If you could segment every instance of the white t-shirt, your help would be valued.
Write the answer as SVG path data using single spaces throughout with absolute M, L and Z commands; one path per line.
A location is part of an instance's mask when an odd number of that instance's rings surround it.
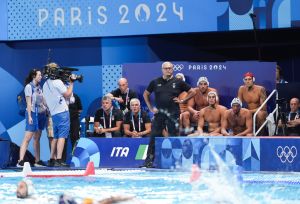
M 36 112 L 36 107 L 39 113 L 45 112 L 46 111 L 46 107 L 43 100 L 43 93 L 40 85 L 36 85 L 38 86 L 33 85 L 33 89 L 32 86 L 30 83 L 26 85 L 24 91 L 26 97 L 31 97 L 31 110 L 32 112 Z
M 63 83 L 62 81 L 58 79 L 54 80 L 49 79 L 44 83 L 43 88 L 44 97 L 45 99 L 51 115 L 52 116 L 56 114 L 68 111 L 68 106 L 65 99 L 63 95 L 67 90 L 67 88 Z

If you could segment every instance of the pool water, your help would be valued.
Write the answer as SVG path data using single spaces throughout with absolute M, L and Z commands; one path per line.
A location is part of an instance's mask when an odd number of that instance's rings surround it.
M 202 171 L 200 177 L 197 181 L 190 183 L 190 178 L 191 172 L 155 170 L 102 170 L 96 170 L 96 175 L 85 177 L 40 178 L 33 178 L 31 179 L 34 184 L 35 192 L 32 199 L 17 199 L 15 194 L 17 183 L 23 178 L 19 176 L 4 177 L 8 171 L 0 171 L 0 175 L 5 175 L 0 180 L 0 203 L 57 203 L 59 195 L 64 193 L 71 196 L 80 204 L 84 198 L 91 198 L 96 201 L 112 196 L 134 196 L 135 199 L 123 203 L 227 203 L 252 203 L 299 203 L 300 197 L 300 173 L 262 173 L 226 174 L 215 171 Z

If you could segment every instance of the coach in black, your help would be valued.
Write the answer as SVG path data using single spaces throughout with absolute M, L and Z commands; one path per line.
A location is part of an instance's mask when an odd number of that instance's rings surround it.
M 94 136 L 99 137 L 104 137 L 108 138 L 117 137 L 121 137 L 121 127 L 123 120 L 123 114 L 121 110 L 117 109 L 112 106 L 112 101 L 111 97 L 107 96 L 103 96 L 102 101 L 102 107 L 99 109 L 97 111 L 94 118 Z
M 146 112 L 142 110 L 141 111 L 140 100 L 136 98 L 132 98 L 130 102 L 130 111 L 125 114 L 124 119 L 123 127 L 124 129 L 124 134 L 128 137 L 137 138 L 149 136 L 151 131 L 151 121 L 149 116 L 147 112 Z
M 137 98 L 137 94 L 131 89 L 129 89 L 128 84 L 128 82 L 126 78 L 120 78 L 118 82 L 118 84 L 119 88 L 115 89 L 110 93 L 114 96 L 113 97 L 112 99 L 117 101 L 119 103 L 121 111 L 123 112 L 123 114 L 127 113 L 130 109 L 130 100 L 134 98 Z
M 189 99 L 195 95 L 194 90 L 188 84 L 183 81 L 173 77 L 173 69 L 174 65 L 170 62 L 164 62 L 162 65 L 162 72 L 163 76 L 158 78 L 151 81 L 148 87 L 144 92 L 143 96 L 146 103 L 150 111 L 154 113 L 154 119 L 152 122 L 152 126 L 151 137 L 149 145 L 147 154 L 147 158 L 145 162 L 145 167 L 152 167 L 152 163 L 154 158 L 154 154 L 155 152 L 154 148 L 155 136 L 162 136 L 162 131 L 166 128 L 170 136 L 177 136 L 179 131 L 179 116 L 180 114 L 179 103 L 186 103 Z M 155 101 L 156 107 L 153 107 L 150 102 L 150 96 L 153 91 L 155 95 Z M 185 99 L 180 100 L 178 97 L 180 93 L 184 92 L 185 90 L 188 94 Z

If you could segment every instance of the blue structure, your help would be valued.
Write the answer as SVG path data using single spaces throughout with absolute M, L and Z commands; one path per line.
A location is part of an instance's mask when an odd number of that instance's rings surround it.
M 300 155 L 297 154 L 300 149 L 300 138 L 293 138 L 287 137 L 283 138 L 277 137 L 270 137 L 266 138 L 260 137 L 202 137 L 182 137 L 156 138 L 155 151 L 155 164 L 157 168 L 168 169 L 184 169 L 189 170 L 193 164 L 197 164 L 201 169 L 218 169 L 220 165 L 227 165 L 228 167 L 239 166 L 245 171 L 291 171 L 300 172 Z M 116 138 L 112 139 L 98 138 L 81 138 L 75 150 L 72 160 L 72 164 L 76 167 L 85 167 L 89 161 L 93 161 L 96 167 L 102 167 L 113 168 L 117 167 L 128 168 L 138 167 L 144 163 L 149 142 L 148 138 L 135 139 L 127 138 Z
M 95 167 L 110 168 L 122 167 L 123 168 L 136 168 L 142 165 L 146 157 L 147 150 L 148 148 L 149 138 L 96 138 L 90 137 L 92 138 L 81 138 L 78 143 L 74 151 L 74 154 L 71 161 L 71 166 L 78 167 L 86 167 L 87 163 L 91 161 L 94 162 Z
M 222 1 L 202 0 L 203 1 L 195 0 L 184 1 L 180 0 L 164 1 L 154 0 L 146 2 L 125 0 L 117 2 L 92 0 L 88 1 L 83 0 L 74 2 L 65 0 L 56 2 L 49 0 L 40 1 L 28 0 L 2 0 L 0 4 L 2 16 L 1 23 L 4 29 L 0 33 L 0 40 L 25 40 L 67 38 L 90 37 L 100 37 L 154 34 L 198 32 L 221 31 L 245 30 L 252 29 L 252 22 L 248 15 L 251 13 L 257 14 L 258 28 L 262 29 L 271 28 L 287 28 L 299 26 L 300 18 L 295 9 L 300 7 L 297 0 L 289 1 L 278 0 L 274 1 L 257 0 L 253 1 L 234 1 L 226 0 Z
M 9 159 L 10 155 L 10 141 L 6 140 L 0 140 L 0 148 L 1 152 L 0 157 L 0 168 L 4 168 L 8 166 Z
M 163 168 L 167 169 L 172 168 L 177 168 L 190 169 L 192 164 L 198 164 L 201 169 L 218 169 L 218 157 L 220 157 L 226 165 L 231 166 L 239 165 L 244 171 L 300 171 L 300 158 L 297 151 L 300 149 L 300 138 L 287 138 L 270 137 L 266 138 L 231 137 L 172 137 L 170 138 L 157 138 L 155 147 L 156 149 L 156 164 L 158 168 Z
M 11 141 L 20 146 L 24 135 L 24 118 L 18 115 L 16 96 L 23 88 L 23 81 L 31 68 L 42 68 L 47 62 L 50 55 L 50 60 L 64 66 L 79 68 L 78 74 L 84 74 L 84 83 L 75 83 L 75 91 L 81 98 L 83 105 L 83 111 L 81 117 L 85 117 L 103 95 L 117 87 L 116 81 L 123 73 L 123 66 L 139 63 L 153 63 L 164 60 L 181 61 L 188 63 L 203 61 L 214 61 L 241 60 L 256 60 L 256 47 L 252 31 L 252 23 L 249 17 L 250 12 L 256 14 L 256 26 L 262 31 L 267 28 L 269 33 L 279 28 L 285 28 L 291 30 L 300 26 L 299 5 L 299 0 L 264 0 L 242 1 L 224 0 L 220 1 L 212 0 L 196 0 L 184 1 L 180 0 L 164 1 L 155 0 L 146 2 L 125 0 L 121 1 L 80 0 L 72 1 L 63 0 L 59 1 L 45 0 L 41 1 L 29 0 L 0 0 L 0 95 L 5 96 L 4 100 L 0 100 L 0 138 Z M 262 54 L 272 56 L 268 61 L 281 61 L 286 72 L 288 82 L 297 80 L 300 75 L 298 67 L 300 63 L 298 50 L 294 51 L 296 56 L 288 56 L 290 49 L 277 49 L 272 45 L 271 50 L 266 50 Z M 41 160 L 49 160 L 48 140 L 44 131 L 41 138 Z M 248 36 L 243 44 L 238 41 L 233 43 L 223 44 L 226 40 L 223 36 L 236 34 L 239 38 L 229 37 L 237 41 L 245 32 Z M 204 36 L 203 41 L 207 41 L 207 36 L 213 36 L 208 42 L 221 42 L 217 53 L 212 50 L 215 45 L 203 45 L 198 40 Z M 280 39 L 287 41 L 294 46 L 294 42 L 288 37 L 280 34 Z M 243 52 L 239 50 L 232 51 L 232 47 L 244 47 Z M 227 101 L 226 97 L 228 90 L 224 90 L 221 97 Z M 273 78 L 276 73 L 267 74 L 268 78 Z M 281 50 L 281 55 L 272 54 L 276 51 Z M 268 38 L 258 35 L 260 41 Z M 267 85 L 273 88 L 274 81 Z M 28 149 L 33 152 L 31 143 Z M 227 32 L 223 31 L 244 31 L 242 32 Z M 49 56 L 48 48 L 52 50 Z M 231 91 L 230 96 L 236 91 Z

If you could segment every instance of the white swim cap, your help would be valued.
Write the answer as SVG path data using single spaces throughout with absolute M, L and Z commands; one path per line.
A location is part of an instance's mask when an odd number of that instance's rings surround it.
M 242 103 L 240 99 L 238 98 L 233 98 L 232 103 L 231 101 L 231 106 L 232 108 L 233 104 L 239 104 L 242 108 Z
M 208 92 L 207 97 L 207 102 L 208 100 L 209 95 L 213 95 L 212 94 L 216 96 L 216 101 L 220 101 L 219 100 L 217 92 L 213 91 L 209 91 L 211 92 Z
M 185 76 L 181 73 L 177 73 L 175 76 L 175 77 L 180 76 L 184 82 L 185 80 Z
M 197 82 L 197 86 L 199 86 L 200 82 L 202 82 L 203 81 L 207 83 L 209 87 L 209 82 L 207 78 L 208 77 L 200 77 Z

